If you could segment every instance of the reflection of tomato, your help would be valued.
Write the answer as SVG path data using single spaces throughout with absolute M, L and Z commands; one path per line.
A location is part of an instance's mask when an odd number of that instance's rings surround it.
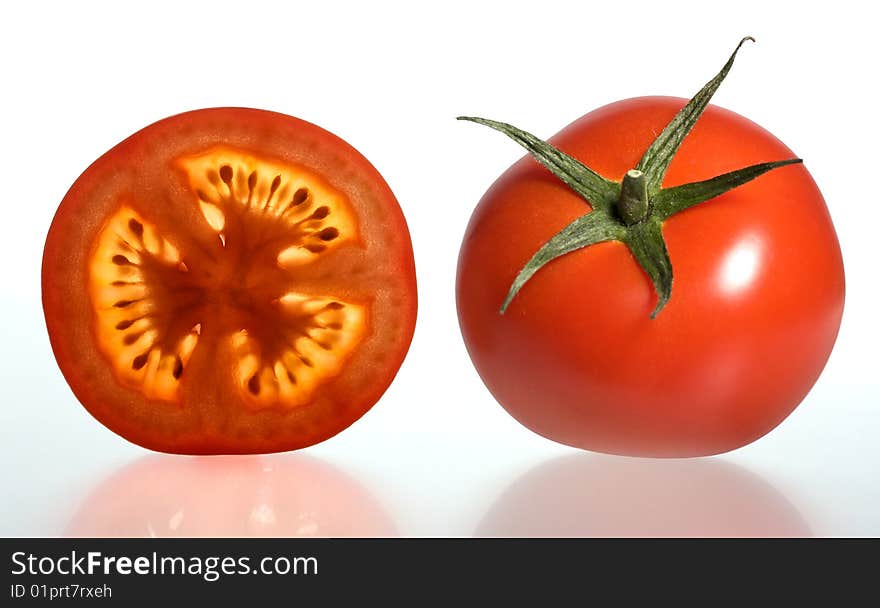
M 719 459 L 664 460 L 623 458 L 581 453 L 556 458 L 527 472 L 504 491 L 485 516 L 476 533 L 480 536 L 571 537 L 609 536 L 738 537 L 805 537 L 813 534 L 800 512 L 776 489 L 752 473 L 732 463 Z
M 517 295 L 503 315 L 498 312 L 516 275 L 533 254 L 563 227 L 588 211 L 584 200 L 530 157 L 509 168 L 484 196 L 469 223 L 460 254 L 457 285 L 458 314 L 466 345 L 479 373 L 496 399 L 518 420 L 539 434 L 567 444 L 598 451 L 653 456 L 686 456 L 723 452 L 751 442 L 776 426 L 798 405 L 816 380 L 829 355 L 839 327 L 844 299 L 844 278 L 839 245 L 822 196 L 803 165 L 785 167 L 668 219 L 663 228 L 675 276 L 672 298 L 655 320 L 650 317 L 657 300 L 651 282 L 622 242 L 601 243 L 561 256 L 540 269 Z M 618 180 L 637 164 L 643 152 L 685 102 L 679 99 L 651 97 L 620 101 L 586 115 L 549 140 L 608 179 Z M 664 186 L 693 182 L 764 161 L 791 158 L 791 151 L 767 131 L 733 112 L 710 106 L 685 140 L 665 176 Z
M 388 516 L 372 496 L 357 482 L 328 464 L 298 454 L 294 455 L 182 459 L 156 455 L 145 457 L 126 467 L 99 485 L 79 508 L 66 530 L 67 536 L 104 537 L 126 536 L 191 537 L 218 536 L 247 537 L 346 537 L 394 536 L 396 532 Z
M 259 110 L 224 108 L 191 112 L 165 119 L 133 135 L 96 161 L 74 184 L 58 210 L 47 239 L 43 263 L 43 303 L 51 341 L 59 365 L 77 397 L 98 420 L 131 441 L 156 450 L 185 453 L 247 453 L 295 449 L 324 440 L 350 425 L 375 403 L 388 386 L 403 360 L 413 333 L 416 310 L 414 265 L 407 227 L 393 194 L 376 170 L 348 144 L 320 128 L 291 117 Z

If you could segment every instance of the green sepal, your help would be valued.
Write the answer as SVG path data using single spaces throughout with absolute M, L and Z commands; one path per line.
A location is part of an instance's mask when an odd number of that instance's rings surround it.
M 597 209 L 582 216 L 572 222 L 560 231 L 535 253 L 517 275 L 500 309 L 502 314 L 506 311 L 507 307 L 525 283 L 541 268 L 549 262 L 572 251 L 598 243 L 613 240 L 622 241 L 626 236 L 626 230 L 607 210 Z
M 466 120 L 487 126 L 505 134 L 523 147 L 537 160 L 547 168 L 557 177 L 588 202 L 595 209 L 609 208 L 620 195 L 620 184 L 603 177 L 576 159 L 566 154 L 540 138 L 506 123 L 475 117 L 459 116 L 457 120 Z
M 746 40 L 755 40 L 746 36 L 740 42 L 720 72 L 701 89 L 675 116 L 646 151 L 635 169 L 626 173 L 621 183 L 604 178 L 581 162 L 531 134 L 505 123 L 474 117 L 457 118 L 482 124 L 504 133 L 529 151 L 531 155 L 592 206 L 593 210 L 573 221 L 542 246 L 518 273 L 500 309 L 502 314 L 526 282 L 542 267 L 556 258 L 582 248 L 605 241 L 618 241 L 625 244 L 653 284 L 658 299 L 650 318 L 655 319 L 671 298 L 673 279 L 673 270 L 662 232 L 663 220 L 685 209 L 716 197 L 777 168 L 802 162 L 798 158 L 757 164 L 705 180 L 665 189 L 661 188 L 663 179 L 675 154 L 733 65 L 737 53 Z
M 690 183 L 661 190 L 654 196 L 652 214 L 662 220 L 688 208 L 711 199 L 748 182 L 774 169 L 788 165 L 802 163 L 802 159 L 797 158 L 780 161 L 762 163 L 726 173 L 703 181 Z
M 673 278 L 673 270 L 662 234 L 662 220 L 653 217 L 641 223 L 629 227 L 624 242 L 629 248 L 643 270 L 647 273 L 653 284 L 657 295 L 657 303 L 651 315 L 651 319 L 655 318 L 664 307 L 671 297 Z
M 684 139 L 691 130 L 730 70 L 741 46 L 748 40 L 754 42 L 753 37 L 747 36 L 741 40 L 726 63 L 718 74 L 713 78 L 676 114 L 670 122 L 656 138 L 644 154 L 636 167 L 648 176 L 648 196 L 653 196 L 660 188 L 668 167 Z

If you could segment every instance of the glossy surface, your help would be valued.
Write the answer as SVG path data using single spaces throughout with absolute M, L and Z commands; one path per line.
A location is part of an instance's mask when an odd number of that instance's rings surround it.
M 534 161 L 525 157 L 504 173 L 482 198 L 469 223 L 458 262 L 457 297 L 460 324 L 471 359 L 492 394 L 515 418 L 535 432 L 565 444 L 602 452 L 650 456 L 692 456 L 724 452 L 754 441 L 775 427 L 797 406 L 816 381 L 830 353 L 840 325 L 844 299 L 844 279 L 840 249 L 824 200 L 804 165 L 785 167 L 668 219 L 663 229 L 675 274 L 671 300 L 655 321 L 649 315 L 656 301 L 653 286 L 622 243 L 604 243 L 568 254 L 546 265 L 527 283 L 503 316 L 497 312 L 514 277 L 531 255 L 559 230 L 589 209 L 585 202 Z M 605 176 L 618 181 L 686 100 L 653 97 L 626 100 L 600 108 L 573 123 L 549 141 Z M 795 155 L 769 132 L 733 112 L 710 105 L 681 147 L 665 178 L 664 187 L 697 181 L 758 162 L 790 158 Z
M 371 407 L 391 382 L 405 355 L 413 333 L 416 310 L 414 263 L 407 227 L 393 194 L 375 169 L 348 144 L 316 126 L 288 116 L 252 109 L 225 108 L 189 112 L 160 121 L 133 135 L 96 161 L 75 183 L 59 207 L 48 236 L 43 258 L 43 304 L 53 349 L 62 371 L 78 398 L 96 418 L 127 439 L 156 450 L 185 453 L 245 453 L 289 450 L 316 443 L 344 429 Z
M 642 459 L 583 453 L 575 453 L 551 459 L 524 473 L 504 490 L 486 514 L 474 535 L 504 537 L 755 537 L 810 537 L 812 532 L 802 513 L 782 493 L 753 472 L 722 459 Z
M 202 458 L 183 459 L 158 455 L 145 456 L 117 471 L 91 491 L 79 506 L 64 532 L 64 536 L 81 537 L 344 537 L 397 536 L 397 530 L 380 503 L 355 479 L 327 463 L 302 454 L 273 456 Z

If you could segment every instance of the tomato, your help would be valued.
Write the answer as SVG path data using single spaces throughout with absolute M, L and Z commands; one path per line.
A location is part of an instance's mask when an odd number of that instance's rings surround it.
M 282 114 L 243 108 L 220 108 L 193 111 L 164 119 L 134 134 L 101 157 L 79 177 L 61 203 L 47 236 L 42 267 L 43 305 L 51 343 L 59 366 L 75 395 L 95 418 L 130 441 L 158 451 L 198 454 L 272 452 L 306 447 L 340 432 L 364 414 L 386 390 L 402 362 L 413 335 L 417 302 L 412 248 L 404 217 L 390 189 L 370 163 L 344 141 L 316 126 Z
M 344 537 L 397 536 L 396 527 L 381 504 L 357 481 L 329 464 L 300 454 L 291 455 L 201 458 L 181 458 L 152 454 L 135 461 L 100 483 L 79 506 L 65 530 L 66 537 Z
M 590 211 L 586 201 L 528 156 L 515 164 L 496 181 L 480 201 L 466 230 L 458 262 L 457 303 L 463 339 L 480 376 L 499 403 L 527 428 L 556 441 L 594 451 L 632 455 L 677 457 L 713 454 L 743 446 L 770 431 L 792 412 L 816 381 L 829 356 L 839 328 L 844 300 L 844 276 L 839 244 L 822 195 L 803 164 L 781 168 L 665 220 L 663 233 L 675 274 L 671 299 L 655 318 L 650 317 L 657 301 L 651 282 L 622 241 L 607 241 L 573 251 L 546 264 L 525 284 L 502 315 L 498 311 L 518 273 L 535 252 L 570 222 Z M 643 97 L 613 103 L 583 116 L 551 138 L 549 142 L 606 178 L 620 181 L 686 102 L 679 98 Z M 768 131 L 731 111 L 710 105 L 682 144 L 663 179 L 663 188 L 702 180 L 755 163 L 791 157 L 791 151 Z

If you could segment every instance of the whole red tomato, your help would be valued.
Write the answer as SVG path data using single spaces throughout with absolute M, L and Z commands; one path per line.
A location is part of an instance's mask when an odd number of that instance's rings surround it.
M 282 114 L 247 108 L 216 108 L 190 112 L 164 119 L 139 131 L 99 158 L 79 177 L 61 203 L 46 239 L 42 270 L 43 305 L 51 343 L 60 368 L 78 399 L 103 424 L 131 441 L 155 450 L 195 454 L 272 452 L 295 449 L 319 442 L 343 430 L 367 411 L 389 386 L 409 347 L 416 317 L 416 289 L 412 247 L 404 218 L 391 190 L 373 166 L 347 143 L 313 124 Z
M 638 262 L 631 246 L 614 239 L 566 252 L 539 268 L 517 294 L 510 286 L 533 255 L 566 226 L 591 210 L 584 198 L 528 156 L 509 168 L 482 197 L 467 228 L 458 263 L 457 302 L 461 329 L 470 356 L 490 392 L 520 423 L 548 438 L 585 449 L 618 454 L 675 457 L 719 453 L 745 445 L 770 431 L 792 412 L 815 383 L 828 358 L 839 328 L 844 302 L 844 274 L 838 241 L 821 193 L 803 164 L 780 168 L 662 221 L 662 232 L 674 272 L 674 287 L 664 308 L 662 290 L 651 283 L 662 284 L 662 272 Z M 641 156 L 687 101 L 679 98 L 643 97 L 610 104 L 581 117 L 548 141 L 609 180 L 618 180 L 639 163 Z M 731 111 L 709 105 L 674 156 L 662 181 L 663 188 L 704 180 L 750 165 L 792 157 L 791 151 L 768 131 Z M 514 294 L 503 315 L 498 310 L 510 293 Z

